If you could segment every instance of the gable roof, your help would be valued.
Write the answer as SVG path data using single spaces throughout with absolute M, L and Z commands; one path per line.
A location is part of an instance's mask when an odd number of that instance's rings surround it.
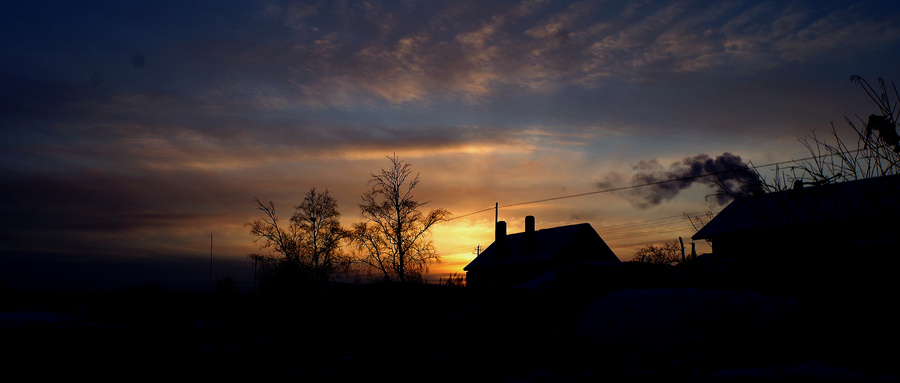
M 891 216 L 895 217 L 900 211 L 900 175 L 887 176 L 857 180 L 765 194 L 760 196 L 738 198 L 726 207 L 695 234 L 692 239 L 713 239 L 721 236 L 757 230 L 772 230 L 780 228 L 820 226 L 838 222 L 857 222 L 860 226 L 875 219 Z
M 577 224 L 539 230 L 535 230 L 533 244 L 529 245 L 525 232 L 507 235 L 505 241 L 506 251 L 504 252 L 507 256 L 499 255 L 497 242 L 493 243 L 466 266 L 464 270 L 478 268 L 535 262 L 550 261 L 555 257 L 571 242 L 580 235 L 586 235 L 596 236 L 599 242 L 605 245 L 602 239 L 589 223 Z

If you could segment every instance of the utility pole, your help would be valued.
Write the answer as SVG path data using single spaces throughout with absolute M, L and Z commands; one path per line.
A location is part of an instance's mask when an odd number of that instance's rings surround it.
M 212 291 L 212 274 L 213 252 L 213 233 L 211 233 L 210 236 L 210 255 L 209 276 L 209 291 Z

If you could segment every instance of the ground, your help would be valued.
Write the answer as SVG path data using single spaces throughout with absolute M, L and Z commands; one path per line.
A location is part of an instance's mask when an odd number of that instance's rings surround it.
M 696 382 L 796 380 L 855 381 L 898 381 L 896 316 L 891 309 L 893 292 L 862 293 L 866 290 L 767 289 L 698 275 L 722 275 L 722 271 L 620 266 L 596 264 L 550 273 L 538 282 L 509 289 L 491 291 L 435 286 L 341 285 L 325 290 L 285 296 L 257 296 L 223 293 L 185 293 L 150 288 L 103 292 L 0 292 L 0 359 L 8 376 L 24 374 L 33 378 L 63 378 L 86 377 L 104 380 L 128 378 L 297 379 L 344 381 L 460 381 L 537 381 Z

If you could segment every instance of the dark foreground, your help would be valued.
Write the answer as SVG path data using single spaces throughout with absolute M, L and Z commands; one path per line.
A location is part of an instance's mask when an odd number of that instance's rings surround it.
M 732 277 L 689 283 L 668 269 L 635 271 L 606 265 L 585 265 L 558 273 L 552 281 L 511 290 L 489 291 L 433 286 L 343 285 L 320 291 L 281 297 L 214 293 L 189 293 L 144 289 L 109 292 L 0 292 L 0 362 L 5 376 L 115 380 L 154 379 L 357 381 L 624 381 L 896 381 L 899 376 L 896 295 L 880 284 L 877 291 L 859 288 L 809 286 L 766 288 L 771 283 L 735 284 Z

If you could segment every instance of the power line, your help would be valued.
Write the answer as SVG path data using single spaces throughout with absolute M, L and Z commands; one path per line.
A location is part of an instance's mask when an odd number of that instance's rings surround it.
M 703 212 L 685 212 L 679 215 L 675 215 L 650 219 L 640 220 L 617 224 L 604 226 L 599 227 L 598 231 L 602 233 L 604 241 L 613 247 L 629 247 L 639 245 L 654 244 L 665 240 L 641 241 L 643 242 L 622 244 L 616 243 L 635 238 L 646 237 L 652 235 L 660 235 L 660 233 L 670 233 L 683 230 L 693 229 L 693 225 L 682 222 L 686 217 L 691 216 L 710 213 L 705 211 Z M 475 247 L 464 245 L 442 250 L 437 254 L 440 256 L 458 255 L 464 252 L 468 254 Z M 655 229 L 651 232 L 647 232 L 648 229 Z
M 750 166 L 744 166 L 739 168 L 714 172 L 659 181 L 627 186 L 606 189 L 576 194 L 553 197 L 531 201 L 515 203 L 487 208 L 448 219 L 450 221 L 482 213 L 500 208 L 506 208 L 539 203 L 586 196 L 634 189 L 642 187 L 659 185 L 674 182 L 679 182 L 734 172 L 749 170 Z M 754 165 L 753 168 L 759 168 L 775 166 L 802 161 L 814 160 L 821 157 L 814 156 L 803 158 L 776 162 L 760 165 Z M 857 152 L 863 149 L 857 149 L 849 152 Z
M 621 248 L 627 248 L 641 246 L 652 245 L 674 240 L 670 237 L 664 237 L 657 239 L 653 240 L 649 240 L 618 245 L 609 245 L 610 247 Z
M 466 246 L 458 246 L 451 248 L 442 250 L 435 253 L 439 256 L 443 256 L 454 255 L 465 252 L 470 253 L 477 247 L 475 246 L 464 245 Z
M 670 233 L 690 231 L 693 233 L 692 226 L 688 224 L 677 226 L 670 226 L 652 231 L 644 231 L 632 233 L 609 236 L 604 235 L 603 238 L 606 242 L 613 244 L 628 239 L 644 237 L 651 235 L 658 235 L 662 233 Z
M 792 163 L 797 164 L 803 161 L 815 160 L 823 157 L 837 155 L 834 153 L 830 153 L 820 156 L 815 156 L 776 162 L 760 165 L 743 166 L 739 168 L 708 173 L 634 185 L 612 188 L 582 193 L 547 198 L 504 205 L 497 204 L 493 207 L 483 209 L 448 219 L 454 220 L 502 208 L 506 208 L 566 199 L 605 193 L 635 189 L 642 187 L 659 185 L 674 182 L 681 182 L 706 177 L 746 170 L 771 167 Z M 672 219 L 681 218 L 690 215 L 686 213 L 680 215 L 608 226 L 602 228 L 603 233 L 619 233 L 604 239 L 613 242 L 614 247 L 629 247 L 660 242 L 656 240 L 646 241 L 617 245 L 614 242 L 637 237 L 644 237 L 651 233 L 641 232 L 637 233 L 632 232 L 654 228 L 663 229 L 653 231 L 657 235 L 661 232 L 671 232 L 688 228 L 688 225 L 673 225 Z M 847 154 L 862 151 L 863 149 L 848 150 Z M 690 228 L 695 228 L 691 222 Z M 633 233 L 621 233 L 630 231 Z
M 708 212 L 699 212 L 695 213 L 686 213 L 679 215 L 636 221 L 613 225 L 602 226 L 603 232 L 606 233 L 613 233 L 653 227 L 671 225 L 671 222 L 678 221 L 679 225 L 684 222 L 680 221 L 688 216 L 700 214 L 705 214 Z
M 493 210 L 496 208 L 492 207 L 488 208 L 469 213 L 463 215 L 450 218 L 447 220 L 450 221 L 462 218 L 469 216 L 478 214 Z

